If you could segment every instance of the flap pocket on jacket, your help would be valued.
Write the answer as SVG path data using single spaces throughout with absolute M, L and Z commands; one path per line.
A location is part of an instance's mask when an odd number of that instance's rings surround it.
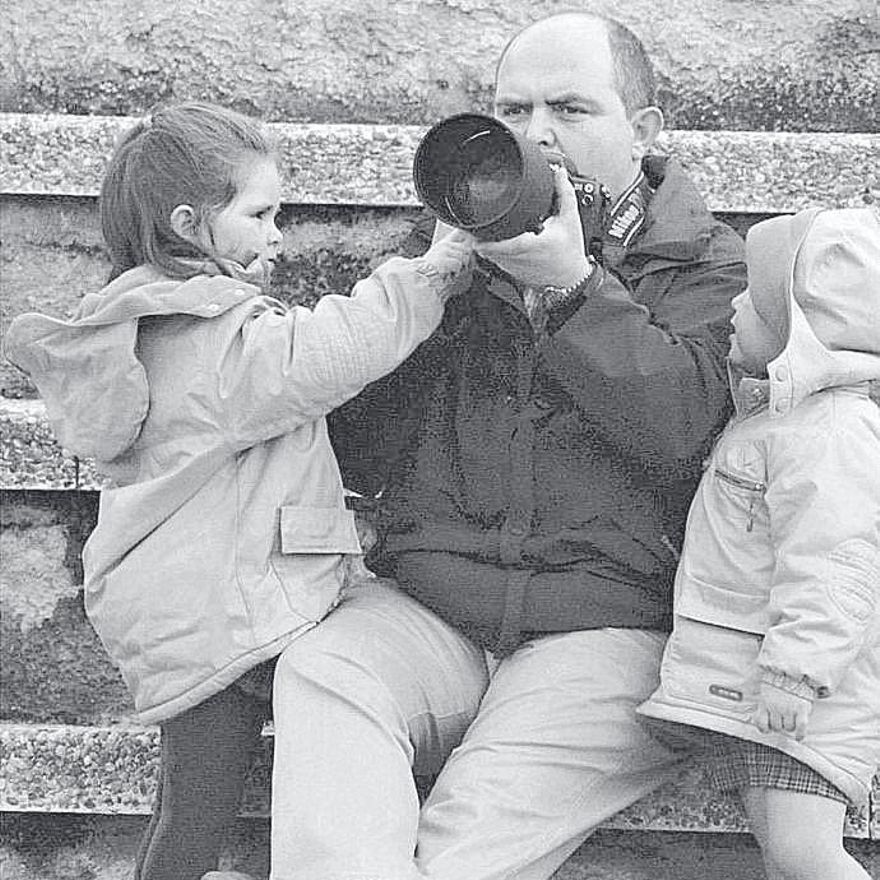
M 768 601 L 763 591 L 750 593 L 745 590 L 733 590 L 706 583 L 691 575 L 683 579 L 675 598 L 675 612 L 688 618 L 706 623 L 754 634 L 765 635 L 769 626 Z
M 328 554 L 361 553 L 353 512 L 343 508 L 326 508 L 295 506 L 285 506 L 280 511 L 281 553 L 286 554 Z
M 754 708 L 759 676 L 757 660 L 762 640 L 759 635 L 705 623 L 682 616 L 677 612 L 673 631 L 668 640 L 661 667 L 661 676 L 664 687 L 674 697 L 697 705 L 704 709 L 711 708 L 736 716 L 750 713 Z

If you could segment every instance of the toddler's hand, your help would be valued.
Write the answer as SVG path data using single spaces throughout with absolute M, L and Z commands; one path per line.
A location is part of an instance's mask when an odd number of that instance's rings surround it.
M 772 731 L 786 733 L 799 740 L 804 737 L 812 707 L 812 700 L 789 692 L 765 682 L 761 682 L 757 706 L 752 720 L 763 733 Z

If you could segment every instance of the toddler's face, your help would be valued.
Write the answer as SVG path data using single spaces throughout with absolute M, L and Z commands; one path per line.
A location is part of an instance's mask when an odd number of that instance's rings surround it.
M 238 262 L 246 267 L 258 258 L 269 274 L 279 253 L 282 236 L 276 224 L 277 215 L 280 207 L 281 189 L 280 177 L 275 161 L 261 156 L 247 167 L 240 180 L 238 190 L 232 201 L 213 217 L 205 231 L 209 250 L 218 257 Z
M 764 321 L 755 309 L 747 289 L 733 299 L 734 315 L 732 321 L 734 333 L 731 337 L 730 361 L 752 375 L 762 375 L 766 370 L 767 364 L 778 355 L 782 347 L 776 332 Z

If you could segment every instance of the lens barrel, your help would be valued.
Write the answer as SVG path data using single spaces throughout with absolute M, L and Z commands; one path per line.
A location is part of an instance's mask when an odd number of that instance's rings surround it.
M 435 124 L 425 135 L 416 150 L 413 167 L 415 189 L 423 203 L 437 216 L 449 225 L 472 232 L 479 240 L 494 241 L 510 238 L 526 231 L 539 231 L 543 220 L 553 212 L 554 182 L 552 169 L 538 146 L 517 134 L 500 121 L 486 115 L 466 113 L 450 117 Z

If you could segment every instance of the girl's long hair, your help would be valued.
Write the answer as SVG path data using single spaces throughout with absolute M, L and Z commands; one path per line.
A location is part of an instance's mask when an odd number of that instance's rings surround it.
M 140 122 L 121 137 L 102 183 L 99 203 L 102 231 L 112 265 L 111 279 L 134 267 L 150 263 L 172 277 L 190 277 L 194 272 L 192 260 L 210 256 L 175 233 L 170 224 L 171 212 L 181 203 L 192 206 L 198 222 L 207 221 L 234 198 L 240 180 L 258 158 L 277 159 L 276 146 L 258 122 L 231 110 L 206 103 L 186 102 L 155 109 L 149 119 Z

